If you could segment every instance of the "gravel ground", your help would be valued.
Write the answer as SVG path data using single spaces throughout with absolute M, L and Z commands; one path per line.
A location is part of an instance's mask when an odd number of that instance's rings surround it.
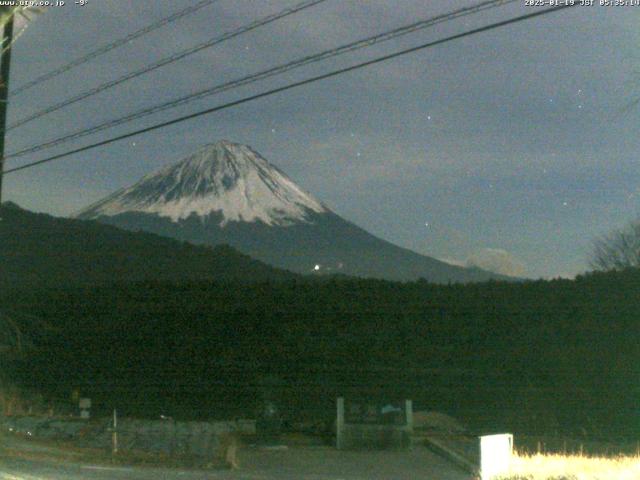
M 410 452 L 346 452 L 327 447 L 304 447 L 270 448 L 244 447 L 239 453 L 240 468 L 235 470 L 200 471 L 170 468 L 133 467 L 98 465 L 69 461 L 62 462 L 53 460 L 50 451 L 45 460 L 34 457 L 32 449 L 28 458 L 0 453 L 0 480 L 84 480 L 123 479 L 139 480 L 178 479 L 185 480 L 208 479 L 231 480 L 412 480 L 424 479 L 445 480 L 470 480 L 472 477 L 423 447 L 416 447 Z M 41 451 L 42 446 L 38 446 L 36 451 Z M 14 450 L 17 445 L 11 445 Z

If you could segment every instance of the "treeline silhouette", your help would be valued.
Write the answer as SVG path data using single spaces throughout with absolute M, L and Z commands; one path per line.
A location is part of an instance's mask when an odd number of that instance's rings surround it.
M 53 217 L 49 215 L 32 213 L 10 203 L 5 203 L 0 210 L 0 289 L 60 287 L 109 284 L 117 280 L 131 282 L 149 279 L 167 281 L 205 280 L 220 281 L 242 281 L 281 280 L 295 278 L 294 274 L 265 264 L 249 257 L 228 246 L 209 247 L 190 244 L 144 232 L 131 232 L 95 222 Z
M 637 435 L 639 430 L 640 366 L 640 270 L 596 273 L 568 280 L 452 285 L 435 285 L 422 281 L 407 283 L 341 278 L 284 280 L 252 283 L 197 281 L 117 281 L 99 286 L 1 290 L 0 307 L 24 313 L 55 327 L 37 338 L 35 350 L 12 365 L 11 372 L 22 384 L 41 390 L 49 398 L 65 401 L 74 388 L 93 398 L 97 410 L 118 407 L 124 414 L 154 416 L 161 414 L 182 418 L 252 416 L 265 396 L 276 398 L 288 420 L 330 420 L 336 394 L 381 399 L 413 398 L 417 409 L 441 410 L 458 417 L 476 431 L 509 431 L 533 434 L 556 433 L 617 437 Z

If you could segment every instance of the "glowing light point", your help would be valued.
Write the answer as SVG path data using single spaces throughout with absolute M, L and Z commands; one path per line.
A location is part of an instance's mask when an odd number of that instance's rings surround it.
M 314 271 L 319 271 L 321 267 L 319 266 L 321 265 L 316 264 L 314 267 Z

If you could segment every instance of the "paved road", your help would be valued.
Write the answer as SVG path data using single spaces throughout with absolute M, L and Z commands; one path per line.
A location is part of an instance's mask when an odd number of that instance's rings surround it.
M 341 452 L 325 447 L 295 447 L 290 449 L 272 450 L 245 448 L 240 454 L 240 466 L 239 470 L 201 471 L 139 467 L 104 466 L 74 463 L 59 463 L 41 460 L 30 460 L 14 457 L 0 457 L 0 480 L 193 480 L 410 480 L 428 479 L 441 480 L 470 480 L 471 477 L 426 449 L 416 448 L 410 452 Z

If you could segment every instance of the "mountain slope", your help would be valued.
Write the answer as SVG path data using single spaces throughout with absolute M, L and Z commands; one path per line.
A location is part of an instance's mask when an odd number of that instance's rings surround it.
M 249 147 L 225 141 L 206 146 L 178 163 L 145 177 L 133 186 L 123 189 L 87 208 L 77 216 L 81 219 L 91 219 L 132 230 L 139 229 L 194 243 L 216 245 L 226 243 L 253 257 L 278 267 L 302 273 L 337 273 L 394 280 L 414 280 L 420 278 L 439 283 L 481 281 L 493 278 L 505 278 L 485 271 L 454 266 L 397 246 L 376 237 L 340 217 L 299 187 L 283 173 Z
M 262 281 L 295 278 L 294 274 L 279 270 L 243 255 L 228 246 L 210 247 L 193 245 L 143 232 L 130 232 L 99 223 L 57 218 L 42 214 L 34 214 L 11 204 L 3 204 L 0 214 L 0 288 L 51 286 L 72 286 L 141 280 L 174 281 L 208 280 L 217 281 Z

